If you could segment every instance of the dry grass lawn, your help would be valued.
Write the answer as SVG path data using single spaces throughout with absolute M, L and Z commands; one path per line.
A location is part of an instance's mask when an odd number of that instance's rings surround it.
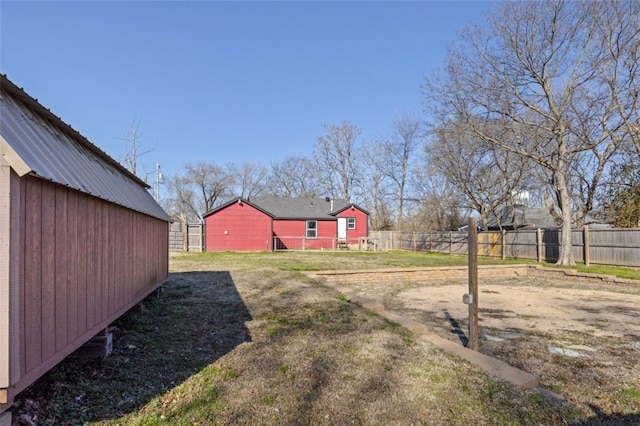
M 502 425 L 635 424 L 640 418 L 629 412 L 623 416 L 597 415 L 579 405 L 547 399 L 538 393 L 519 390 L 490 378 L 474 366 L 434 348 L 402 328 L 350 302 L 334 290 L 308 278 L 298 271 L 311 270 L 450 264 L 464 264 L 464 258 L 395 252 L 370 254 L 342 253 L 172 254 L 170 265 L 172 273 L 161 297 L 147 300 L 145 312 L 132 311 L 116 323 L 113 355 L 101 361 L 71 361 L 61 364 L 16 401 L 15 419 L 42 424 L 159 425 L 419 425 Z

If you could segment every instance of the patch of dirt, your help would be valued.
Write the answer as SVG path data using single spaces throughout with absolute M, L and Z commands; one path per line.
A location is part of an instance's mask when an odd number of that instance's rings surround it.
M 501 329 L 518 329 L 536 331 L 564 331 L 590 334 L 596 337 L 610 337 L 617 338 L 634 337 L 640 341 L 640 323 L 637 319 L 640 312 L 640 294 L 615 293 L 603 289 L 569 288 L 558 283 L 548 283 L 551 285 L 537 286 L 535 282 L 514 284 L 510 281 L 494 282 L 484 282 L 479 290 L 478 300 L 480 327 Z M 468 292 L 468 285 L 461 283 L 453 285 L 422 287 L 399 292 L 395 297 L 408 309 L 424 310 L 426 315 L 446 320 L 448 315 L 458 320 L 463 320 L 468 314 L 468 306 L 462 303 L 462 294 Z
M 629 285 L 617 287 L 518 278 L 484 280 L 480 283 L 478 300 L 480 335 L 480 351 L 537 376 L 542 386 L 558 394 L 566 400 L 597 413 L 612 415 L 620 411 L 640 411 L 640 286 Z M 409 283 L 380 283 L 373 285 L 350 285 L 359 295 L 381 301 L 386 308 L 411 317 L 429 326 L 433 333 L 464 344 L 468 334 L 468 306 L 462 302 L 462 295 L 468 292 L 468 283 L 449 281 L 429 284 Z

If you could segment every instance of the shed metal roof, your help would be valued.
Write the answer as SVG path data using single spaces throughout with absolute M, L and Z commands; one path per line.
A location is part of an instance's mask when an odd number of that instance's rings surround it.
M 19 176 L 31 174 L 99 198 L 166 221 L 171 220 L 147 190 L 149 186 L 59 118 L 14 84 L 4 75 L 0 75 L 0 153 Z

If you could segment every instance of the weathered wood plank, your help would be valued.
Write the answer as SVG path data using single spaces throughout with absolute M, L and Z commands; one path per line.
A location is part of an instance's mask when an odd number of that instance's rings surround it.
M 113 229 L 114 254 L 115 254 L 111 266 L 114 272 L 114 278 L 110 284 L 114 290 L 114 308 L 120 306 L 122 298 L 122 280 L 121 282 L 122 274 L 122 260 L 123 256 L 122 245 L 122 231 L 121 233 L 118 225 L 122 222 L 122 210 L 118 208 L 114 210 L 114 220 L 110 225 Z
M 52 356 L 56 351 L 55 301 L 55 254 L 56 250 L 55 229 L 55 214 L 51 214 L 55 211 L 56 205 L 56 198 L 55 185 L 48 182 L 42 182 L 42 209 L 39 214 L 41 215 L 41 244 L 42 268 L 42 323 L 41 327 L 42 345 L 42 359 L 46 359 Z
M 88 248 L 87 229 L 87 205 L 88 197 L 84 194 L 78 194 L 77 227 L 77 243 L 78 251 L 76 259 L 77 265 L 77 297 L 76 314 L 77 332 L 78 336 L 87 331 L 87 288 L 89 284 L 87 277 L 87 252 Z
M 9 350 L 10 336 L 11 287 L 10 278 L 11 220 L 11 170 L 7 163 L 0 156 L 0 252 L 2 255 L 0 257 L 0 388 L 6 388 L 10 386 L 10 354 Z M 2 398 L 0 395 L 0 403 L 3 403 Z
M 42 336 L 41 332 L 42 322 L 42 257 L 41 253 L 42 231 L 41 215 L 42 201 L 42 181 L 37 179 L 30 179 L 26 181 L 25 203 L 25 219 L 26 227 L 24 235 L 25 239 L 25 261 L 27 266 L 24 271 L 24 304 L 25 310 L 24 327 L 27 332 L 25 336 L 25 360 L 24 373 L 27 373 L 38 366 L 42 361 Z
M 56 350 L 60 351 L 67 345 L 68 339 L 67 313 L 68 311 L 68 276 L 67 272 L 68 266 L 68 221 L 67 208 L 68 204 L 67 197 L 68 189 L 57 185 L 55 190 L 56 194 L 55 227 L 56 248 L 55 253 L 55 298 L 56 310 L 53 319 L 55 324 Z
M 77 312 L 78 302 L 78 273 L 77 260 L 79 255 L 78 240 L 78 192 L 70 190 L 68 193 L 67 216 L 68 230 L 67 247 L 68 255 L 67 259 L 68 263 L 67 274 L 67 343 L 73 342 L 78 336 Z
M 107 318 L 103 310 L 102 297 L 103 278 L 102 263 L 102 243 L 98 249 L 96 249 L 94 256 L 94 280 L 95 286 L 94 299 L 94 324 L 97 324 L 105 318 Z M 102 201 L 98 200 L 95 207 L 95 241 L 103 242 L 102 225 Z
M 101 229 L 102 239 L 101 266 L 102 270 L 101 279 L 101 294 L 102 292 L 101 305 L 102 317 L 109 317 L 110 309 L 109 302 L 110 304 L 109 284 L 108 286 L 110 274 L 109 262 L 111 249 L 111 243 L 109 237 L 109 217 L 110 211 L 109 206 L 103 202 L 102 207 Z
M 116 238 L 117 234 L 116 230 L 117 220 L 117 212 L 112 206 L 109 210 L 109 216 L 106 225 L 108 233 L 109 248 L 107 268 L 109 272 L 107 283 L 108 289 L 108 312 L 110 316 L 116 309 L 116 287 L 114 284 L 117 279 L 116 267 L 117 261 L 117 247 Z
M 134 239 L 130 237 L 135 235 L 135 223 L 132 215 L 130 211 L 126 212 L 130 239 L 125 240 L 126 251 L 125 249 L 125 263 L 126 289 L 125 293 L 127 299 L 135 296 L 137 284 L 133 279 L 134 278 L 133 273 L 134 268 L 133 265 L 133 250 L 136 243 Z
M 96 207 L 96 199 L 92 197 L 86 197 L 86 225 L 85 236 L 83 241 L 86 263 L 86 276 L 85 280 L 86 298 L 86 329 L 92 328 L 97 322 L 95 316 L 95 289 L 96 285 L 95 274 L 95 255 L 99 245 L 95 243 L 96 227 L 95 213 Z

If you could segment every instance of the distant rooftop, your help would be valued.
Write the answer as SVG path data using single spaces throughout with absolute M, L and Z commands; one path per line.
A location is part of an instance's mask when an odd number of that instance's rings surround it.
M 332 219 L 336 217 L 333 214 L 351 205 L 344 199 L 312 198 L 296 198 L 274 197 L 264 196 L 266 197 L 250 197 L 247 201 L 264 211 L 270 213 L 274 218 L 283 219 Z

